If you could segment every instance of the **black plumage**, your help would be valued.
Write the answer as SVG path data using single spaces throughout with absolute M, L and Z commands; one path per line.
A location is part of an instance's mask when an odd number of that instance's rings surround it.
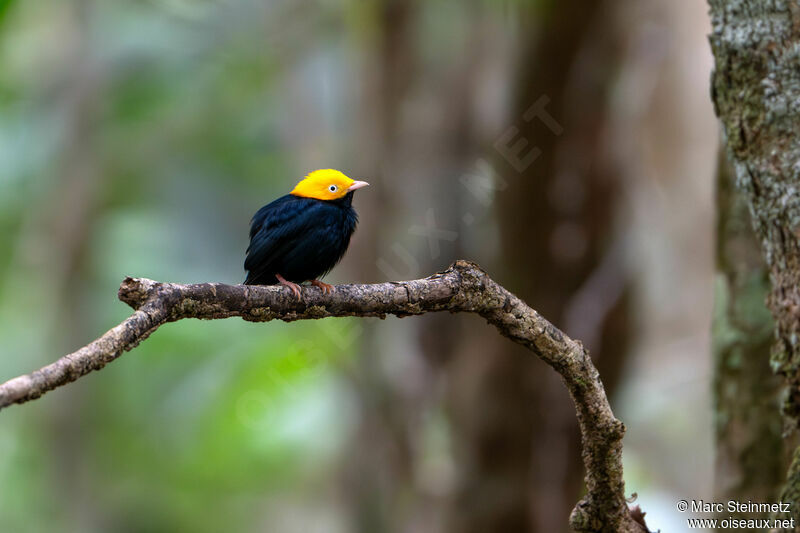
M 290 282 L 299 283 L 320 278 L 330 271 L 343 258 L 359 220 L 352 206 L 353 191 L 335 200 L 322 200 L 296 196 L 291 194 L 284 196 L 261 208 L 252 218 L 250 232 L 250 243 L 244 265 L 247 275 L 245 285 L 269 285 L 278 283 L 276 273 Z

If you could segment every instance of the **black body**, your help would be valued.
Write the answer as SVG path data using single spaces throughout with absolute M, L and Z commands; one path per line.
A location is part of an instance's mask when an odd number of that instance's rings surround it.
M 347 249 L 359 218 L 352 206 L 353 191 L 342 198 L 331 202 L 288 195 L 284 196 L 261 208 L 251 220 L 250 241 L 244 266 L 247 272 L 246 285 L 269 285 L 279 283 L 274 274 L 279 274 L 289 281 L 297 283 L 318 279 L 326 274 L 340 261 Z

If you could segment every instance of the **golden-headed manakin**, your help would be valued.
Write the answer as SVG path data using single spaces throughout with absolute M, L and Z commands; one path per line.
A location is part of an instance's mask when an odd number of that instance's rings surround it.
M 259 209 L 251 220 L 250 241 L 244 265 L 247 274 L 245 285 L 270 285 L 279 283 L 289 287 L 300 300 L 301 294 L 299 284 L 307 280 L 327 293 L 335 290 L 332 286 L 317 280 L 332 269 L 344 256 L 359 219 L 351 204 L 355 191 L 370 184 L 353 180 L 337 170 L 324 169 L 312 172 L 299 182 L 292 192 Z

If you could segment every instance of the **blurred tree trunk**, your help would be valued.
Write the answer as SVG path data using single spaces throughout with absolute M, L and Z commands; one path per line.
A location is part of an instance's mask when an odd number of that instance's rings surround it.
M 767 302 L 776 322 L 777 341 L 773 344 L 771 366 L 783 377 L 789 389 L 783 404 L 784 423 L 789 430 L 796 431 L 800 414 L 800 264 L 800 140 L 800 56 L 795 52 L 800 46 L 800 8 L 796 2 L 776 2 L 769 0 L 710 0 L 713 28 L 710 40 L 715 59 L 715 68 L 712 78 L 712 96 L 726 135 L 726 143 L 735 172 L 737 185 L 753 216 L 754 227 L 769 269 L 772 286 Z M 794 502 L 797 517 L 797 498 L 800 493 L 800 453 L 796 453 L 781 500 Z
M 493 29 L 485 20 L 492 14 L 478 9 L 469 11 L 470 29 L 467 52 L 456 64 L 429 76 L 436 81 L 421 91 L 425 96 L 408 94 L 426 82 L 414 40 L 420 30 L 420 4 L 387 0 L 376 3 L 376 42 L 365 71 L 364 140 L 358 147 L 368 157 L 359 156 L 371 175 L 379 168 L 379 201 L 367 205 L 362 218 L 381 222 L 359 231 L 368 251 L 358 262 L 359 280 L 410 279 L 445 267 L 461 256 L 462 241 L 453 230 L 462 224 L 460 177 L 475 162 L 482 147 L 475 135 L 475 96 L 487 63 L 497 60 L 483 48 Z M 358 532 L 389 531 L 438 532 L 448 509 L 442 502 L 450 490 L 449 476 L 430 462 L 430 434 L 442 428 L 442 389 L 449 376 L 445 364 L 458 349 L 459 332 L 463 332 L 461 317 L 431 315 L 418 321 L 368 327 L 362 340 L 365 354 L 354 373 L 360 409 L 359 429 L 352 450 L 354 460 L 346 475 L 353 489 L 353 509 Z M 437 118 L 420 117 L 424 124 L 401 120 L 410 103 L 419 106 L 437 104 Z M 375 351 L 391 356 L 382 339 L 392 335 L 392 351 L 403 350 L 403 368 L 398 372 L 374 356 Z M 448 231 L 445 240 L 427 232 Z M 412 220 L 408 227 L 399 222 Z
M 752 228 L 750 215 L 745 199 L 735 188 L 733 172 L 726 158 L 720 155 L 717 177 L 717 274 L 715 282 L 715 308 L 713 326 L 713 343 L 715 374 L 713 390 L 715 414 L 716 456 L 715 479 L 716 501 L 778 501 L 779 492 L 788 464 L 783 447 L 781 418 L 778 406 L 779 381 L 769 368 L 768 356 L 773 337 L 774 322 L 764 302 L 770 290 L 768 273 Z M 767 514 L 742 514 L 739 518 L 768 518 Z
M 607 3 L 570 1 L 550 4 L 546 13 L 527 13 L 522 17 L 527 33 L 520 52 L 512 125 L 494 146 L 503 157 L 494 162 L 505 190 L 496 194 L 500 231 L 500 254 L 498 267 L 503 279 L 518 295 L 588 345 L 611 396 L 614 390 L 626 355 L 628 340 L 628 280 L 624 265 L 624 246 L 614 219 L 621 203 L 622 183 L 610 162 L 603 157 L 609 93 L 619 58 Z M 548 533 L 568 530 L 568 518 L 583 485 L 577 425 L 568 396 L 556 376 L 503 339 L 468 336 L 454 361 L 452 402 L 462 479 L 450 531 L 463 533 L 543 531 Z
M 102 212 L 100 208 L 104 183 L 95 155 L 97 131 L 98 103 L 102 101 L 103 83 L 98 62 L 91 52 L 90 24 L 92 19 L 93 3 L 89 0 L 79 0 L 68 5 L 70 38 L 64 52 L 71 67 L 63 79 L 57 80 L 67 88 L 59 105 L 64 115 L 64 137 L 57 169 L 57 179 L 44 202 L 45 206 L 31 211 L 36 216 L 41 247 L 49 253 L 41 277 L 49 282 L 48 303 L 58 320 L 50 334 L 55 352 L 72 350 L 92 334 L 85 314 L 74 309 L 83 309 L 89 291 L 87 257 L 89 253 L 91 231 Z M 93 504 L 91 481 L 86 453 L 89 431 L 85 426 L 89 418 L 86 387 L 75 387 L 68 391 L 59 391 L 61 401 L 50 405 L 51 456 L 54 460 L 56 484 L 71 526 L 65 526 L 64 531 L 94 530 L 102 519 L 102 510 Z
M 439 409 L 437 391 L 446 388 L 455 457 L 455 486 L 447 529 L 454 532 L 510 532 L 567 530 L 569 514 L 582 488 L 582 472 L 577 425 L 569 397 L 557 377 L 507 341 L 484 333 L 467 318 L 431 317 L 414 327 L 402 322 L 391 334 L 418 334 L 425 361 L 404 353 L 404 377 L 393 376 L 372 352 L 384 351 L 371 327 L 362 339 L 365 353 L 355 373 L 361 415 L 347 476 L 358 531 L 439 531 L 441 496 L 450 499 L 451 487 L 426 487 L 425 421 Z M 513 290 L 589 342 L 609 391 L 614 389 L 627 345 L 627 279 L 623 261 L 624 247 L 614 225 L 622 188 L 611 163 L 602 159 L 608 93 L 619 51 L 606 27 L 609 20 L 599 2 L 587 6 L 571 2 L 554 6 L 536 34 L 538 14 L 525 14 L 514 109 L 507 125 L 520 125 L 519 135 L 542 152 L 531 165 L 521 170 L 503 158 L 491 163 L 505 184 L 497 194 L 501 244 L 497 261 Z M 371 255 L 358 261 L 359 280 L 409 277 L 449 263 L 465 246 L 465 235 L 487 235 L 469 215 L 462 177 L 473 170 L 482 151 L 473 126 L 479 119 L 474 106 L 479 85 L 475 71 L 486 67 L 479 31 L 472 38 L 463 64 L 452 66 L 441 84 L 453 95 L 438 110 L 438 138 L 416 139 L 413 124 L 400 122 L 401 110 L 418 66 L 408 34 L 417 31 L 416 4 L 388 0 L 378 3 L 375 45 L 364 98 L 365 143 L 361 148 L 369 169 L 381 168 L 379 201 L 365 206 L 364 219 L 381 220 L 381 225 L 362 227 L 361 240 Z M 418 227 L 433 222 L 427 229 L 458 233 L 458 239 L 435 239 L 438 253 L 429 252 L 425 236 L 404 227 L 397 228 L 396 199 L 416 200 Z M 556 117 L 566 132 L 557 136 L 542 121 L 543 114 L 528 116 L 541 95 L 550 99 L 542 108 Z M 494 146 L 501 153 L 517 140 L 505 138 Z M 399 340 L 394 349 L 415 349 Z
M 394 241 L 393 231 L 398 219 L 396 203 L 399 185 L 404 182 L 399 172 L 398 149 L 401 106 L 407 92 L 413 62 L 412 31 L 417 9 L 415 1 L 380 0 L 372 4 L 356 5 L 367 26 L 363 74 L 360 141 L 351 159 L 360 163 L 357 175 L 368 176 L 373 185 L 369 201 L 358 206 L 362 220 L 378 222 L 360 225 L 357 237 L 361 255 L 351 254 L 345 264 L 352 264 L 358 281 L 384 281 L 388 275 L 381 271 L 379 258 L 389 261 L 397 277 L 415 277 L 419 272 L 394 255 L 387 256 L 385 243 Z M 343 473 L 351 516 L 351 531 L 363 533 L 412 531 L 408 523 L 412 518 L 414 461 L 409 422 L 415 411 L 402 396 L 378 353 L 385 353 L 384 337 L 391 334 L 384 324 L 359 324 L 361 353 L 350 373 L 356 395 L 358 419 L 357 428 L 348 450 L 347 467 Z

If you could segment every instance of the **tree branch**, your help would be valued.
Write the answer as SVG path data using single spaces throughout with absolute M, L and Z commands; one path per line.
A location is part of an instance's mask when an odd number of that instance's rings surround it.
M 0 409 L 15 403 L 25 403 L 104 366 L 135 346 L 163 324 L 185 318 L 214 319 L 237 317 L 256 322 L 279 320 L 287 321 L 350 316 L 385 318 L 388 314 L 402 317 L 440 311 L 476 313 L 498 329 L 502 335 L 528 348 L 561 375 L 574 401 L 583 441 L 583 460 L 586 470 L 587 493 L 571 513 L 570 522 L 577 531 L 640 532 L 648 530 L 631 516 L 625 497 L 621 456 L 624 425 L 614 417 L 597 371 L 582 344 L 569 338 L 522 301 L 494 281 L 478 265 L 460 260 L 446 271 L 425 279 L 369 285 L 340 285 L 335 293 L 326 295 L 316 288 L 304 288 L 303 301 L 297 301 L 288 289 L 272 286 L 234 286 L 214 283 L 183 285 L 127 277 L 120 286 L 119 298 L 135 309 L 134 314 L 90 344 L 33 373 L 15 378 L 0 386 Z

